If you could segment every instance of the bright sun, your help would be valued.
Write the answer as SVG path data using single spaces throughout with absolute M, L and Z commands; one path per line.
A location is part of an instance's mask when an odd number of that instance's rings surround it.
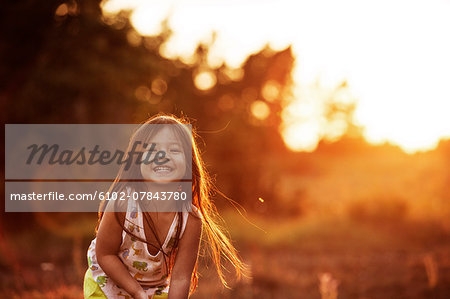
M 293 150 L 313 151 L 322 137 L 337 138 L 345 129 L 345 124 L 338 119 L 331 125 L 323 121 L 323 109 L 319 94 L 309 86 L 318 81 L 325 91 L 346 80 L 357 103 L 354 122 L 364 128 L 363 134 L 368 142 L 375 143 L 389 142 L 400 146 L 405 151 L 410 153 L 434 148 L 441 138 L 450 138 L 450 121 L 447 114 L 450 110 L 450 55 L 450 39 L 444 37 L 450 36 L 450 2 L 442 0 L 418 1 L 403 0 L 395 1 L 381 0 L 370 3 L 356 0 L 278 1 L 188 0 L 182 1 L 112 0 L 105 3 L 103 7 L 105 12 L 113 13 L 122 8 L 135 8 L 131 21 L 141 34 L 158 34 L 162 20 L 170 14 L 169 24 L 174 34 L 164 46 L 162 54 L 169 58 L 182 57 L 187 60 L 192 54 L 198 42 L 210 39 L 212 30 L 217 31 L 217 38 L 210 52 L 208 62 L 212 67 L 220 65 L 224 60 L 229 66 L 238 68 L 248 55 L 259 50 L 268 42 L 277 50 L 292 44 L 296 60 L 294 75 L 296 100 L 283 111 L 284 127 L 282 133 L 286 143 Z M 252 111 L 261 117 L 269 113 L 262 102 L 253 104 Z M 209 82 L 205 75 L 198 78 L 199 82 Z

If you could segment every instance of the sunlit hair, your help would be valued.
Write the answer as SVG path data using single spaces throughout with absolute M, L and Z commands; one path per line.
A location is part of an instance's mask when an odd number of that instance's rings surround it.
M 159 113 L 146 121 L 131 137 L 127 152 L 129 151 L 132 145 L 136 140 L 143 141 L 150 144 L 151 137 L 157 133 L 153 126 L 144 126 L 156 124 L 164 125 L 175 124 L 174 129 L 174 133 L 182 143 L 185 154 L 187 151 L 186 146 L 190 146 L 192 151 L 192 166 L 188 163 L 187 168 L 186 177 L 190 178 L 190 171 L 192 171 L 192 204 L 199 209 L 201 214 L 202 228 L 202 244 L 206 242 L 206 247 L 215 265 L 219 277 L 223 285 L 227 288 L 229 287 L 222 270 L 222 257 L 230 262 L 235 269 L 238 281 L 242 275 L 248 277 L 248 268 L 241 260 L 237 252 L 226 233 L 226 230 L 218 224 L 221 219 L 214 204 L 211 200 L 210 196 L 216 189 L 202 159 L 196 141 L 199 137 L 193 128 L 191 132 L 185 125 L 191 123 L 185 118 L 181 118 L 171 115 Z M 155 231 L 154 223 L 148 214 L 144 212 L 144 219 L 151 229 L 160 247 L 158 247 L 135 235 L 120 223 L 118 213 L 116 213 L 116 218 L 127 233 L 144 242 L 151 246 L 162 250 L 165 262 L 170 275 L 172 269 L 174 265 L 177 249 L 178 251 L 179 238 L 183 214 L 179 212 L 179 218 L 175 243 L 171 252 L 165 253 L 162 249 L 162 244 Z M 127 179 L 143 179 L 138 166 L 132 166 L 128 171 L 124 171 L 124 164 L 120 170 L 114 182 L 109 189 L 110 192 L 118 192 L 123 191 L 126 186 L 130 186 L 136 190 L 141 189 L 142 184 L 125 181 Z M 198 283 L 198 274 L 197 270 L 198 262 L 196 261 L 191 279 L 190 295 L 194 292 Z M 105 201 L 100 205 L 98 221 L 96 231 L 97 231 L 105 209 Z M 170 262 L 166 263 L 166 254 Z

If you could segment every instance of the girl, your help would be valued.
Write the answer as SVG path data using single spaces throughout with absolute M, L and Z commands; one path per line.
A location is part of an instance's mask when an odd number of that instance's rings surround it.
M 182 212 L 155 212 L 155 201 L 113 200 L 106 204 L 103 200 L 99 210 L 99 218 L 96 230 L 96 238 L 92 241 L 87 253 L 89 267 L 85 274 L 84 285 L 84 298 L 188 298 L 197 287 L 197 258 L 200 242 L 204 234 L 220 279 L 224 286 L 228 287 L 223 275 L 221 261 L 222 256 L 229 260 L 235 268 L 238 280 L 247 270 L 246 265 L 240 260 L 234 247 L 216 222 L 219 216 L 215 207 L 209 198 L 213 185 L 206 170 L 195 141 L 196 134 L 186 127 L 187 121 L 171 115 L 158 114 L 145 122 L 131 137 L 127 152 L 136 144 L 140 145 L 141 161 L 155 159 L 150 163 L 133 163 L 128 170 L 123 165 L 109 191 L 113 193 L 130 195 L 134 192 L 147 192 L 170 191 L 181 194 L 186 187 L 180 181 L 192 181 L 192 200 L 189 200 L 189 207 L 179 207 L 181 201 L 168 200 L 163 203 L 178 205 L 169 207 L 171 211 L 177 210 Z M 167 155 L 163 159 L 157 156 L 157 151 L 163 151 Z M 192 152 L 192 162 L 189 161 Z M 159 164 L 162 160 L 166 163 Z

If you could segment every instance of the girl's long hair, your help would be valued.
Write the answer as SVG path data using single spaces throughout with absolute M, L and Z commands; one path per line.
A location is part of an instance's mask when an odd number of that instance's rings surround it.
M 192 151 L 192 165 L 187 163 L 186 177 L 191 178 L 190 171 L 192 175 L 192 204 L 197 207 L 201 215 L 202 227 L 202 241 L 206 242 L 208 251 L 214 263 L 221 282 L 226 288 L 230 288 L 222 271 L 222 257 L 229 261 L 235 269 L 238 281 L 242 275 L 248 277 L 248 266 L 242 262 L 226 231 L 218 222 L 222 219 L 210 197 L 216 189 L 202 159 L 196 141 L 198 136 L 194 129 L 188 130 L 185 125 L 190 124 L 189 120 L 183 117 L 179 118 L 173 115 L 160 113 L 146 120 L 141 127 L 136 131 L 130 139 L 127 154 L 136 140 L 142 141 L 151 144 L 150 140 L 157 130 L 153 129 L 146 129 L 144 125 L 164 125 L 174 124 L 174 132 L 182 143 L 186 153 Z M 153 221 L 148 213 L 143 213 L 144 219 L 149 226 L 158 243 L 159 247 L 135 235 L 120 222 L 118 213 L 115 213 L 117 220 L 123 228 L 125 232 L 155 248 L 160 249 L 163 253 L 166 268 L 170 274 L 174 264 L 179 242 L 183 214 L 179 212 L 175 243 L 169 253 L 164 252 L 162 244 L 157 235 Z M 132 166 L 128 171 L 124 171 L 125 165 L 122 165 L 114 182 L 109 189 L 110 192 L 123 192 L 128 185 L 137 191 L 141 191 L 143 183 L 136 183 L 132 181 L 138 178 L 143 179 L 138 166 Z M 197 269 L 198 261 L 196 261 L 191 279 L 190 294 L 194 292 L 198 284 L 198 274 Z M 97 231 L 106 207 L 106 201 L 101 202 L 98 215 Z M 166 255 L 170 261 L 167 265 Z M 192 147 L 187 150 L 187 146 Z

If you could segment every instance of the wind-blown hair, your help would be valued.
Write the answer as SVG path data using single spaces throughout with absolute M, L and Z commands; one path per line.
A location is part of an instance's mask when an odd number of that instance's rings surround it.
M 187 169 L 185 178 L 191 178 L 192 172 L 192 204 L 197 207 L 201 215 L 202 227 L 202 245 L 206 242 L 206 247 L 214 263 L 221 282 L 227 289 L 229 286 L 222 271 L 223 266 L 222 259 L 223 258 L 230 262 L 235 269 L 238 281 L 242 275 L 247 277 L 248 269 L 246 265 L 242 262 L 235 248 L 227 235 L 226 231 L 219 223 L 221 218 L 214 204 L 211 200 L 211 195 L 216 189 L 206 168 L 197 145 L 196 139 L 199 137 L 193 128 L 191 132 L 186 126 L 190 122 L 185 118 L 179 118 L 173 115 L 159 113 L 145 121 L 141 127 L 134 133 L 130 140 L 127 153 L 135 141 L 138 140 L 150 144 L 152 136 L 156 134 L 158 129 L 152 129 L 156 126 L 144 126 L 153 124 L 166 125 L 173 124 L 174 132 L 183 145 L 184 153 L 192 153 L 192 164 L 187 163 Z M 118 213 L 116 213 L 116 218 L 126 232 L 143 242 L 162 251 L 167 268 L 170 274 L 175 262 L 176 253 L 178 249 L 179 239 L 183 214 L 179 212 L 179 218 L 175 243 L 170 252 L 164 252 L 162 249 L 162 243 L 157 236 L 153 221 L 147 213 L 143 213 L 144 219 L 151 229 L 158 243 L 158 247 L 135 235 L 120 223 Z M 132 167 L 128 170 L 124 172 L 124 164 L 121 168 L 114 182 L 109 189 L 110 193 L 124 191 L 126 186 L 130 186 L 137 191 L 141 191 L 143 183 L 135 183 L 129 179 L 143 179 L 140 173 L 140 168 L 133 163 Z M 191 279 L 190 295 L 194 292 L 198 284 L 198 261 L 196 261 Z M 97 231 L 105 209 L 105 201 L 103 201 L 100 207 L 98 215 Z M 170 261 L 167 265 L 166 255 Z M 186 157 L 188 162 L 190 157 Z M 191 212 L 191 216 L 196 216 Z

